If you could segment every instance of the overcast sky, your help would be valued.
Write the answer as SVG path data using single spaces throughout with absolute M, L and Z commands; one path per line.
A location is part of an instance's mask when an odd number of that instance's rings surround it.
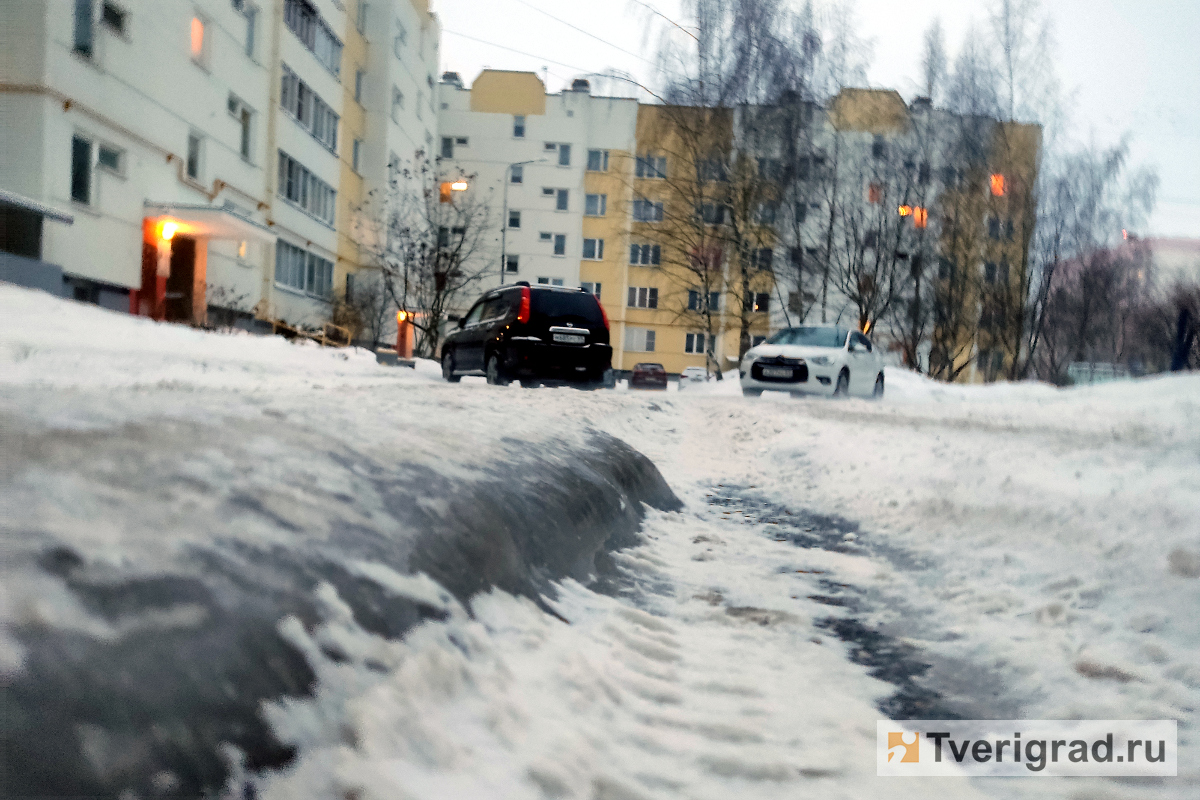
M 1073 136 L 1111 144 L 1125 131 L 1132 135 L 1134 160 L 1157 168 L 1162 179 L 1157 210 L 1144 234 L 1200 236 L 1200 0 L 1044 0 L 1054 18 L 1059 78 L 1072 102 Z M 654 87 L 654 74 L 649 60 L 658 40 L 647 34 L 649 10 L 635 0 L 430 0 L 443 25 L 442 69 L 459 72 L 468 85 L 484 67 L 542 72 L 545 67 L 549 91 L 558 91 L 575 75 L 615 68 L 634 75 L 642 82 Z M 933 16 L 942 16 L 952 57 L 963 32 L 974 21 L 985 23 L 987 0 L 858 0 L 856 6 L 859 35 L 874 41 L 874 60 L 869 76 L 871 86 L 898 88 L 909 100 L 916 93 L 922 35 Z M 678 19 L 677 0 L 646 0 L 668 17 Z

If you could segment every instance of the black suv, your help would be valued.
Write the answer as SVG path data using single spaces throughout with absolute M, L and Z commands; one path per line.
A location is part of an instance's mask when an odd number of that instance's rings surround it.
M 475 303 L 442 345 L 442 372 L 446 380 L 457 383 L 463 375 L 485 375 L 489 383 L 504 385 L 515 379 L 528 386 L 544 383 L 584 385 L 601 383 L 610 369 L 612 353 L 608 319 L 597 297 L 580 289 L 521 283 L 489 291 Z

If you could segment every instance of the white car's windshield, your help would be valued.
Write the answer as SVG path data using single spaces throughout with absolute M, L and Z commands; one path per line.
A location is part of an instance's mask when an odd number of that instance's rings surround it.
M 783 345 L 796 345 L 814 347 L 841 348 L 846 341 L 847 331 L 842 329 L 830 327 L 796 327 L 782 330 L 766 341 L 770 344 Z

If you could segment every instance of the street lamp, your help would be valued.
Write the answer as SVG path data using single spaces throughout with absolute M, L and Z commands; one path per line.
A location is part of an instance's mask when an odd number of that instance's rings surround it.
M 506 234 L 508 226 L 508 216 L 507 195 L 511 172 L 514 167 L 535 163 L 545 163 L 548 159 L 541 159 L 510 163 L 506 168 L 504 176 L 502 223 L 502 248 L 500 271 L 500 285 L 504 285 L 507 266 L 506 251 Z

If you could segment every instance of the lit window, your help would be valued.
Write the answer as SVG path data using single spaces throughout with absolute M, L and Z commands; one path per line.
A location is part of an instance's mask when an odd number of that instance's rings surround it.
M 992 195 L 998 197 L 1006 195 L 1007 189 L 1005 176 L 1001 174 L 994 174 L 990 176 L 990 186 Z
M 203 59 L 205 47 L 205 22 L 199 17 L 193 17 L 191 24 L 191 55 L 194 60 L 199 61 Z
M 921 207 L 917 207 L 913 209 L 914 226 L 919 229 L 923 229 L 927 228 L 928 222 L 928 209 Z
M 905 217 L 913 215 L 913 208 L 908 205 L 900 205 L 898 212 L 901 217 Z

